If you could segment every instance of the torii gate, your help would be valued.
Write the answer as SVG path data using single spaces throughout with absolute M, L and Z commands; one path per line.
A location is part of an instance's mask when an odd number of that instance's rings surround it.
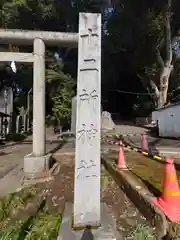
M 8 62 L 12 61 L 19 62 L 24 62 L 33 63 L 33 152 L 24 158 L 24 172 L 31 177 L 40 177 L 42 173 L 46 172 L 45 170 L 47 162 L 47 156 L 45 156 L 45 91 L 45 44 L 52 46 L 59 46 L 75 48 L 78 47 L 78 34 L 76 33 L 51 32 L 45 31 L 37 31 L 15 30 L 16 29 L 10 30 L 0 29 L 0 44 L 6 44 L 33 45 L 34 50 L 33 53 L 11 52 L 0 52 L 0 62 Z

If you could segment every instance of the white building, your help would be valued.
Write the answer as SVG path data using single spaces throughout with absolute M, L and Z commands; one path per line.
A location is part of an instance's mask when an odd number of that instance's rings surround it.
M 156 111 L 152 112 L 152 120 L 156 122 L 157 122 L 159 132 L 159 136 L 162 137 L 180 137 L 180 102 L 177 103 L 168 105 L 158 109 Z

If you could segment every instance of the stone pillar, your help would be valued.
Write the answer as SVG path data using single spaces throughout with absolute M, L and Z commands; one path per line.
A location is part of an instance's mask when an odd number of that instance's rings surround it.
M 91 226 L 99 226 L 100 222 L 100 133 L 101 111 L 101 14 L 80 13 L 79 22 L 78 69 L 77 94 L 76 140 L 75 169 L 74 204 L 74 225 L 78 227 L 90 225 Z
M 34 42 L 34 64 L 33 69 L 34 67 L 33 78 L 33 155 L 38 157 L 40 156 L 44 156 L 45 154 L 45 46 L 44 42 L 40 39 L 35 39 Z
M 58 240 L 77 239 L 75 240 L 90 239 L 94 239 L 98 240 L 107 239 L 124 239 L 117 233 L 114 220 L 110 215 L 108 210 L 106 204 L 100 202 L 100 170 L 101 166 L 100 153 L 100 139 L 101 117 L 101 14 L 81 13 L 80 12 L 79 19 L 78 71 L 77 92 L 76 143 L 75 160 L 74 204 L 74 213 L 72 203 L 66 203 L 64 214 L 59 232 Z M 92 228 L 88 230 L 87 225 Z

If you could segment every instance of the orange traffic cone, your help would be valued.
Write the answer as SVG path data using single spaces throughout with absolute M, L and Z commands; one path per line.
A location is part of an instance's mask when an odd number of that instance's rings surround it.
M 159 207 L 172 222 L 175 222 L 180 221 L 180 191 L 177 179 L 176 172 L 173 159 L 170 158 L 166 160 L 166 162 L 164 175 L 163 188 L 163 192 L 161 197 L 159 198 L 153 198 L 153 202 Z
M 123 170 L 127 169 L 127 166 L 125 162 L 124 151 L 124 149 L 122 141 L 120 141 L 120 146 L 118 156 L 118 169 L 122 169 L 120 170 L 124 169 Z
M 141 133 L 141 147 L 142 151 L 147 151 L 148 153 L 148 143 L 147 136 L 144 132 L 142 135 Z

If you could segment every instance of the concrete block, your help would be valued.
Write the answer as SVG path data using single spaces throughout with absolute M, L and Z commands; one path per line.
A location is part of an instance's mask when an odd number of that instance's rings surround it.
M 66 203 L 64 214 L 60 228 L 59 233 L 57 240 L 119 240 L 124 239 L 116 229 L 116 226 L 115 221 L 112 217 L 108 211 L 107 206 L 103 203 L 101 203 L 101 225 L 99 228 L 80 230 L 73 230 L 72 226 L 73 214 L 73 204 L 71 203 Z
M 115 128 L 115 125 L 112 119 L 111 115 L 112 114 L 106 111 L 104 111 L 102 112 L 101 121 L 101 129 L 104 130 L 111 130 Z
M 49 161 L 51 157 L 51 154 L 48 154 L 44 156 L 34 156 L 32 153 L 27 155 L 24 158 L 24 170 L 23 168 L 25 178 L 31 178 L 29 179 L 38 178 L 48 177 L 50 176 L 49 167 Z

